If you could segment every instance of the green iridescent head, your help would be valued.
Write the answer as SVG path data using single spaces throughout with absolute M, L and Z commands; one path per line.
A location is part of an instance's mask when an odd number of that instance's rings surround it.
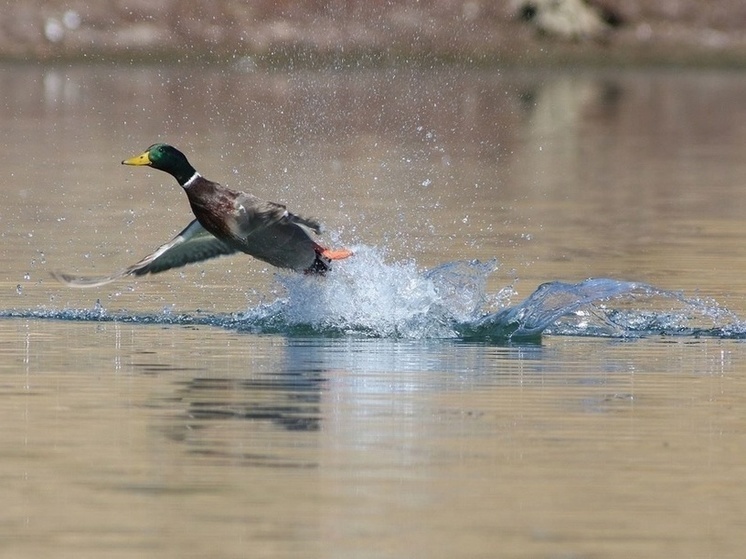
M 170 145 L 162 143 L 157 143 L 150 146 L 146 151 L 141 154 L 122 161 L 123 165 L 144 166 L 149 166 L 162 171 L 169 173 L 183 186 L 196 172 L 182 152 Z

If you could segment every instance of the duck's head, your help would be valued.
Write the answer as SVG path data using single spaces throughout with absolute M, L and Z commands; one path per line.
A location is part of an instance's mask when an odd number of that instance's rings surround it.
M 149 166 L 168 173 L 175 177 L 179 184 L 183 186 L 187 182 L 194 176 L 196 172 L 182 152 L 170 145 L 162 143 L 157 143 L 150 146 L 146 151 L 141 154 L 122 161 L 123 165 L 144 166 Z

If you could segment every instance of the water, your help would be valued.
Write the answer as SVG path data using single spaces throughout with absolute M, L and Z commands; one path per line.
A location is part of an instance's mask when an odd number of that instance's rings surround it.
M 740 73 L 436 71 L 249 72 L 223 67 L 139 68 L 101 67 L 2 67 L 0 119 L 7 186 L 1 215 L 4 265 L 0 281 L 0 481 L 5 505 L 0 513 L 0 555 L 15 557 L 247 557 L 644 557 L 679 556 L 739 557 L 743 548 L 741 473 L 744 467 L 744 350 L 743 156 L 746 81 Z M 185 196 L 167 175 L 122 167 L 118 162 L 161 139 L 183 148 L 202 174 L 321 219 L 333 244 L 350 245 L 357 254 L 322 279 L 276 272 L 242 255 L 90 290 L 69 290 L 50 279 L 50 269 L 104 274 L 132 263 L 179 231 L 191 218 Z

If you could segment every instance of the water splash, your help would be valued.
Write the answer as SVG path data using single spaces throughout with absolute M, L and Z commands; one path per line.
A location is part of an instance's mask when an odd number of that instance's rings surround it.
M 486 285 L 488 277 L 497 267 L 497 261 L 481 262 L 476 261 L 447 263 L 424 273 L 412 262 L 386 264 L 378 251 L 364 247 L 357 247 L 354 258 L 337 267 L 327 277 L 317 278 L 293 274 L 278 276 L 278 280 L 286 290 L 287 296 L 272 303 L 251 309 L 238 318 L 246 329 L 264 331 L 309 330 L 323 334 L 358 335 L 377 337 L 417 339 L 430 338 L 452 338 L 458 336 L 458 324 L 476 319 L 487 302 Z
M 608 337 L 639 337 L 651 335 L 699 336 L 746 338 L 746 323 L 713 301 L 690 298 L 645 284 L 598 277 L 574 284 L 556 281 L 546 283 L 517 305 L 509 306 L 512 285 L 496 293 L 487 292 L 488 278 L 499 269 L 497 261 L 454 261 L 423 272 L 414 262 L 387 263 L 381 251 L 368 247 L 356 247 L 354 258 L 337 264 L 325 278 L 280 272 L 276 277 L 284 296 L 241 312 L 221 314 L 175 313 L 171 308 L 152 314 L 109 313 L 99 301 L 90 309 L 66 309 L 0 310 L 0 318 L 37 318 L 82 321 L 114 321 L 145 324 L 206 325 L 242 331 L 288 335 L 349 336 L 403 339 L 459 339 L 502 343 L 517 340 L 538 340 L 545 334 Z
M 687 298 L 680 293 L 659 289 L 647 284 L 604 278 L 593 278 L 574 284 L 556 281 L 543 284 L 529 297 L 517 305 L 483 317 L 471 324 L 465 324 L 461 336 L 469 338 L 497 339 L 501 338 L 522 339 L 539 337 L 543 334 L 555 334 L 600 337 L 640 337 L 652 335 L 732 337 L 746 337 L 746 325 L 736 315 L 712 301 Z

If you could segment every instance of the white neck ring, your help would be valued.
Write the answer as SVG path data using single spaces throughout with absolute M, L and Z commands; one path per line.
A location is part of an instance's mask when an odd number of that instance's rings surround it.
M 197 172 L 196 172 L 182 185 L 183 187 L 184 188 L 189 188 L 201 175 Z

